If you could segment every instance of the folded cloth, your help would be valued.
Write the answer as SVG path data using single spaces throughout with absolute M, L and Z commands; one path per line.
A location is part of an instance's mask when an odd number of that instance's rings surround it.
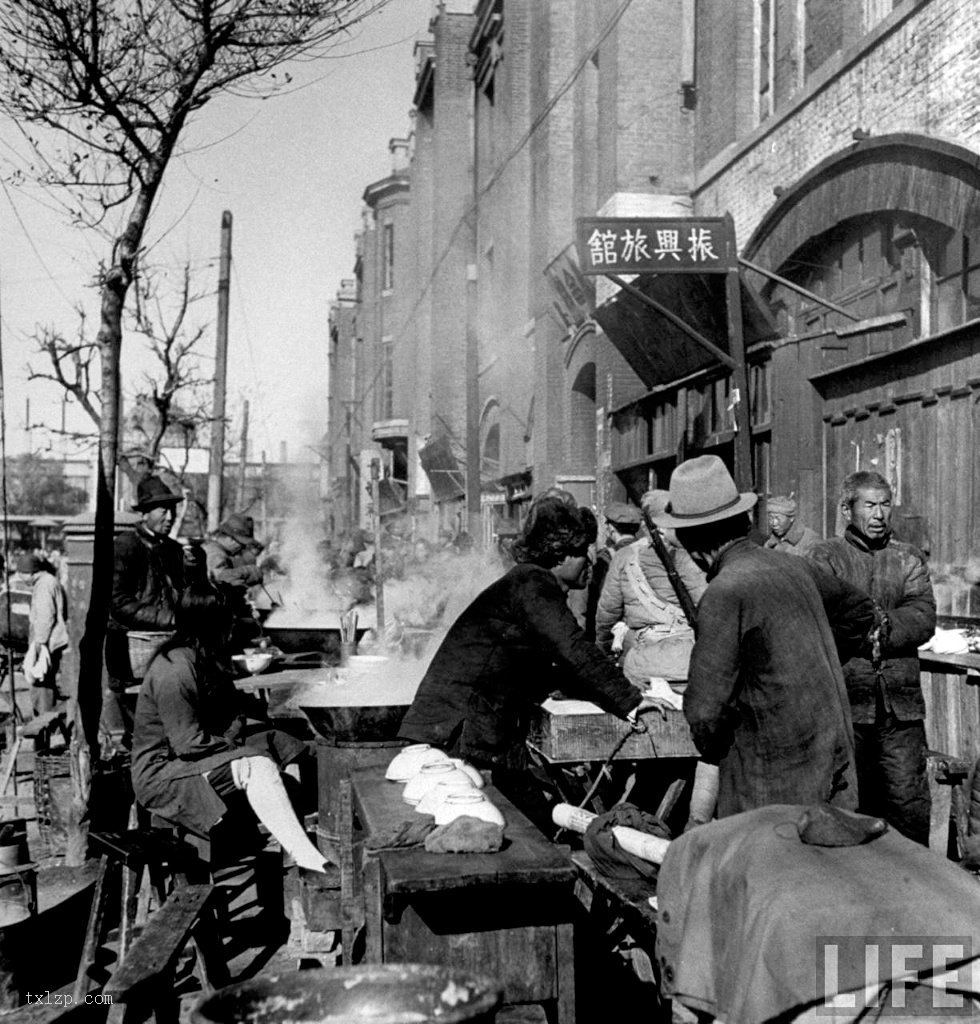
M 906 972 L 904 960 L 886 954 L 888 941 L 923 941 L 922 936 L 952 936 L 974 954 L 980 949 L 980 887 L 967 871 L 891 829 L 874 842 L 838 849 L 801 843 L 796 827 L 805 805 L 770 805 L 699 826 L 671 842 L 656 882 L 660 919 L 657 935 L 657 954 L 663 970 L 664 992 L 677 1001 L 725 1021 L 747 1024 L 774 1019 L 794 1019 L 802 1010 L 838 993 L 854 993 L 850 1011 L 831 1018 L 835 1021 L 876 1018 L 876 1012 L 867 1013 L 863 993 L 868 981 L 867 942 L 881 944 L 880 982 Z M 832 972 L 825 973 L 820 941 L 844 943 Z M 959 978 L 972 984 L 980 968 L 960 969 Z M 820 1008 L 812 1020 L 822 1020 Z
M 416 846 L 422 844 L 435 827 L 433 822 L 419 820 L 402 822 L 392 826 L 374 832 L 366 839 L 364 844 L 366 849 L 376 850 Z
M 660 865 L 643 860 L 624 850 L 613 833 L 613 827 L 624 826 L 666 839 L 672 839 L 672 834 L 668 827 L 656 816 L 643 811 L 631 804 L 624 803 L 595 818 L 589 825 L 584 838 L 584 848 L 598 871 L 607 877 L 625 880 L 656 881 Z
M 797 822 L 797 830 L 802 842 L 811 845 L 831 847 L 857 846 L 871 841 L 884 834 L 888 827 L 884 819 L 850 812 L 825 803 L 808 806 Z
M 436 853 L 463 853 L 467 852 L 482 853 L 498 852 L 501 848 L 503 841 L 503 828 L 497 824 L 473 817 L 464 815 L 456 818 L 444 825 L 436 827 L 425 839 L 425 851 Z

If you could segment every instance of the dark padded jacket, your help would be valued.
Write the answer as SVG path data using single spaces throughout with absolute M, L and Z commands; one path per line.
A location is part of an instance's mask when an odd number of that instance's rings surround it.
M 882 675 L 888 700 L 896 717 L 902 721 L 925 718 L 925 706 L 922 692 L 917 648 L 934 634 L 936 623 L 936 607 L 927 563 L 924 555 L 915 547 L 889 538 L 882 547 L 871 548 L 857 531 L 848 526 L 844 536 L 825 541 L 806 556 L 816 566 L 837 576 L 866 593 L 887 616 L 888 624 L 882 636 Z M 852 657 L 844 663 L 844 674 L 855 724 L 872 724 L 875 719 L 875 670 L 867 657 Z
M 565 592 L 551 571 L 532 564 L 518 564 L 479 595 L 455 622 L 434 656 L 400 728 L 400 738 L 429 743 L 483 766 L 523 767 L 527 763 L 525 746 L 532 707 L 558 688 L 570 696 L 593 701 L 607 711 L 623 718 L 640 703 L 640 693 L 626 681 L 622 673 L 587 640 L 567 605 Z
M 151 631 L 172 629 L 177 602 L 184 585 L 184 558 L 182 545 L 168 537 L 157 535 L 139 525 L 133 531 L 121 534 L 115 539 L 110 629 Z

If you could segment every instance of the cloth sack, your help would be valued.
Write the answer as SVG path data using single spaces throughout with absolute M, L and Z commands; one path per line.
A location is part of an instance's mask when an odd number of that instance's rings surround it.
M 668 840 L 673 838 L 670 829 L 656 816 L 643 811 L 631 804 L 624 803 L 597 817 L 590 823 L 584 838 L 584 848 L 598 871 L 607 877 L 630 881 L 656 881 L 659 869 L 658 865 L 634 856 L 621 847 L 612 830 L 617 826 L 629 827 Z
M 22 669 L 26 680 L 30 684 L 40 683 L 45 679 L 51 668 L 51 656 L 46 645 L 37 643 L 31 645 L 25 655 Z

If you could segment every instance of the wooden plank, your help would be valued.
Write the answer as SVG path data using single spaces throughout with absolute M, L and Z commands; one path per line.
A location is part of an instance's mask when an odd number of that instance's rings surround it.
M 574 882 L 575 873 L 565 849 L 554 845 L 508 800 L 492 786 L 487 786 L 487 796 L 500 810 L 505 819 L 504 848 L 496 853 L 451 855 L 428 852 L 421 848 L 386 850 L 379 854 L 386 876 L 387 893 L 412 893 L 508 883 L 527 885 Z M 386 781 L 378 768 L 354 770 L 351 774 L 352 792 L 357 813 L 368 834 L 389 829 L 405 821 L 417 820 L 416 812 L 401 800 L 402 785 Z
M 133 998 L 146 987 L 154 985 L 162 975 L 174 969 L 178 956 L 189 938 L 191 932 L 213 895 L 214 885 L 187 885 L 174 890 L 162 908 L 153 915 L 140 937 L 130 949 L 128 955 L 111 977 L 104 991 L 113 996 L 113 1001 L 125 1002 Z
M 634 733 L 626 722 L 597 708 L 595 714 L 563 714 L 558 701 L 551 703 L 550 708 L 536 707 L 532 712 L 528 742 L 544 757 L 552 762 L 605 761 L 623 736 L 629 736 L 617 755 L 617 760 L 642 760 L 661 757 L 699 757 L 682 711 L 668 711 L 665 719 L 656 713 L 646 714 L 643 719 L 648 731 L 644 733 Z

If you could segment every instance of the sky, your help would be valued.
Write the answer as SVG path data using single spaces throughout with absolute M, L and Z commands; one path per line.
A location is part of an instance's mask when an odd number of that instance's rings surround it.
M 147 233 L 152 264 L 165 269 L 165 281 L 177 287 L 184 264 L 192 266 L 193 290 L 205 295 L 193 308 L 194 320 L 207 328 L 200 350 L 212 361 L 222 211 L 233 216 L 229 325 L 228 390 L 229 437 L 239 437 L 243 401 L 249 400 L 250 458 L 279 459 L 284 442 L 289 461 L 307 460 L 326 429 L 328 311 L 343 278 L 352 278 L 364 187 L 390 173 L 389 138 L 407 135 L 414 84 L 414 43 L 426 36 L 433 0 L 391 0 L 388 6 L 356 28 L 353 37 L 328 58 L 289 67 L 293 80 L 289 93 L 261 101 L 226 97 L 202 110 L 186 138 L 187 152 L 170 168 Z M 0 322 L 7 452 L 44 451 L 51 438 L 45 431 L 27 431 L 27 404 L 32 422 L 59 427 L 62 421 L 62 393 L 56 385 L 27 380 L 27 365 L 45 366 L 32 339 L 41 326 L 58 328 L 71 338 L 77 335 L 79 303 L 97 324 L 97 293 L 88 285 L 106 249 L 102 239 L 70 225 L 38 188 L 5 184 L 0 194 Z M 138 338 L 125 337 L 121 369 L 124 393 L 132 393 L 153 363 Z M 0 173 L 6 179 L 15 165 L 19 130 L 0 120 Z M 71 403 L 64 409 L 68 429 L 86 429 L 90 421 Z M 61 453 L 61 442 L 54 438 L 51 454 Z

